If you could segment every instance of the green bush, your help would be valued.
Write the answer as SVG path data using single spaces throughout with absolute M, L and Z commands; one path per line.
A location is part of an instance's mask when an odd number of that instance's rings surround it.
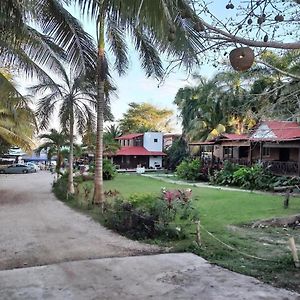
M 274 175 L 266 169 L 260 164 L 258 164 L 249 167 L 245 166 L 240 166 L 227 162 L 222 170 L 215 172 L 213 176 L 210 179 L 211 183 L 215 184 L 224 185 L 230 185 L 252 190 L 272 190 L 278 186 L 291 186 L 300 184 L 300 179 L 297 177 L 280 176 Z
M 238 165 L 230 162 L 229 161 L 225 161 L 223 168 L 219 171 L 215 171 L 213 175 L 213 176 L 210 177 L 210 182 L 214 184 L 225 185 L 232 185 L 233 181 L 233 176 L 234 172 L 240 169 L 242 167 Z
M 151 193 L 134 193 L 129 196 L 128 201 L 134 208 L 146 208 L 146 209 L 151 207 L 155 201 L 157 199 L 158 195 Z
M 103 179 L 106 180 L 112 180 L 117 175 L 117 171 L 115 167 L 111 161 L 107 159 L 104 159 L 103 162 Z
M 181 162 L 176 168 L 176 174 L 178 177 L 182 179 L 195 181 L 200 179 L 201 175 L 201 163 L 199 159 L 195 159 L 191 160 L 186 160 Z

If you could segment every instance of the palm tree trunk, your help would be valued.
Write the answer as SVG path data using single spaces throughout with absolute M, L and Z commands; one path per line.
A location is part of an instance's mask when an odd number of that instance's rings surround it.
M 69 155 L 69 165 L 68 184 L 68 194 L 74 194 L 75 192 L 74 188 L 73 175 L 73 160 L 74 136 L 74 120 L 73 107 L 71 110 L 70 121 L 70 125 L 69 140 L 70 144 Z
M 56 170 L 57 176 L 58 176 L 60 172 L 61 162 L 61 154 L 60 147 L 58 147 L 57 150 L 57 155 L 56 166 Z
M 104 103 L 104 81 L 99 81 L 98 85 L 97 114 L 97 120 L 96 143 L 95 167 L 94 189 L 94 193 L 93 200 L 94 204 L 103 204 L 104 200 L 103 176 L 103 129 L 104 117 L 103 113 Z
M 94 187 L 93 204 L 101 204 L 103 211 L 104 199 L 103 174 L 103 134 L 104 112 L 104 106 L 105 102 L 104 87 L 105 79 L 107 75 L 105 65 L 105 57 L 104 26 L 104 17 L 103 12 L 99 19 L 99 35 L 98 46 L 97 69 L 97 118 L 96 141 L 95 169 Z

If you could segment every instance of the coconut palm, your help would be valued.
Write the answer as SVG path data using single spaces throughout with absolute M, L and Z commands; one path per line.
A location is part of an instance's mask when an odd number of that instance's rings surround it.
M 80 134 L 84 133 L 83 132 L 87 122 L 94 124 L 94 113 L 91 105 L 94 105 L 95 100 L 95 90 L 91 84 L 87 81 L 86 77 L 82 75 L 75 78 L 67 75 L 67 71 L 60 74 L 61 80 L 59 83 L 55 83 L 54 80 L 46 81 L 31 87 L 32 92 L 44 95 L 39 101 L 36 114 L 40 122 L 40 129 L 47 129 L 51 118 L 55 109 L 59 107 L 59 113 L 60 123 L 64 131 L 68 133 L 69 137 L 69 166 L 68 189 L 68 193 L 73 194 L 74 192 L 73 175 L 73 148 L 74 142 L 75 124 Z
M 223 109 L 222 104 L 222 97 L 220 96 L 222 92 L 214 80 L 207 81 L 206 79 L 199 77 L 199 84 L 194 87 L 187 87 L 180 89 L 176 95 L 174 102 L 178 107 L 182 120 L 182 125 L 184 134 L 188 140 L 203 140 L 217 135 L 225 131 L 225 126 L 226 114 Z
M 139 53 L 142 67 L 145 71 L 147 76 L 153 76 L 157 78 L 162 78 L 164 74 L 162 63 L 159 57 L 160 52 L 177 59 L 179 64 L 189 67 L 197 63 L 197 54 L 202 45 L 203 37 L 193 30 L 195 23 L 196 16 L 185 0 L 174 1 L 170 0 L 115 0 L 109 1 L 87 0 L 75 0 L 80 6 L 83 12 L 89 14 L 96 20 L 98 56 L 97 57 L 97 85 L 98 89 L 97 104 L 97 135 L 96 148 L 94 194 L 93 198 L 95 203 L 103 203 L 104 199 L 103 188 L 102 168 L 103 154 L 103 123 L 104 93 L 104 84 L 109 75 L 109 71 L 106 56 L 106 50 L 109 49 L 116 58 L 114 66 L 120 75 L 124 74 L 128 67 L 128 49 L 125 38 L 128 33 L 132 39 L 135 48 Z M 106 40 L 109 44 L 106 48 Z M 189 19 L 185 19 L 188 14 Z
M 29 105 L 30 100 L 27 98 L 22 96 L 17 90 L 11 78 L 10 74 L 2 70 L 2 73 L 7 75 L 5 77 L 0 73 L 0 87 L 1 91 L 0 100 L 0 139 L 4 141 L 8 144 L 18 146 L 23 149 L 28 151 L 32 150 L 34 144 L 32 140 L 32 137 L 36 129 L 35 117 L 33 112 Z
M 79 74 L 84 73 L 94 75 L 90 70 L 95 69 L 95 64 L 96 54 L 94 44 L 91 37 L 83 30 L 79 21 L 75 18 L 64 8 L 63 4 L 71 4 L 66 0 L 26 0 L 21 3 L 17 0 L 2 0 L 0 10 L 0 66 L 9 66 L 13 68 L 14 72 L 18 72 L 23 75 L 34 76 L 41 82 L 52 80 L 43 66 L 47 66 L 52 72 L 62 72 L 63 68 L 61 61 L 68 62 L 72 67 L 73 74 Z
M 56 168 L 55 168 L 57 175 L 58 173 L 59 175 L 62 162 L 62 153 L 61 155 L 62 148 L 68 144 L 68 137 L 65 133 L 57 131 L 56 129 L 52 129 L 51 128 L 50 133 L 43 134 L 39 136 L 42 139 L 46 139 L 46 140 L 43 144 L 39 146 L 36 152 L 39 152 L 44 149 L 47 150 L 50 155 L 54 154 L 55 152 L 57 157 L 56 160 Z

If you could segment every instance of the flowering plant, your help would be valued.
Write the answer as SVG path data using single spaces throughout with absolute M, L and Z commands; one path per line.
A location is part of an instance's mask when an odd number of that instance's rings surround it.
M 167 190 L 164 188 L 162 188 L 162 199 L 163 199 L 168 202 L 168 207 L 169 209 L 173 208 L 173 207 L 172 203 L 177 200 L 177 201 L 181 202 L 186 203 L 190 200 L 192 195 L 192 191 L 191 189 L 181 190 L 180 189 L 176 190 Z

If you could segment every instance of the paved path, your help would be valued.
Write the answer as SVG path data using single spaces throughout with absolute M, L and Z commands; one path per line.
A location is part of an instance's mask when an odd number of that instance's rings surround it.
M 242 299 L 283 299 L 300 300 L 300 295 L 264 284 L 253 278 L 242 275 L 211 265 L 201 258 L 192 254 L 165 254 L 146 256 L 132 256 L 139 254 L 152 254 L 160 250 L 156 247 L 128 240 L 104 228 L 86 216 L 69 208 L 54 198 L 50 191 L 52 178 L 46 171 L 35 174 L 17 175 L 0 175 L 0 299 L 10 300 L 53 299 L 66 300 L 107 299 L 111 300 L 118 299 L 130 300 L 139 299 L 201 299 L 205 300 Z
M 256 190 L 249 190 L 231 187 L 225 186 L 210 185 L 209 183 L 205 182 L 189 182 L 181 180 L 175 179 L 177 180 L 172 179 L 172 177 L 167 175 L 163 175 L 159 174 L 160 175 L 154 174 L 142 174 L 142 176 L 153 178 L 159 180 L 166 182 L 175 184 L 193 186 L 220 190 L 231 191 L 242 192 L 246 193 L 267 194 L 274 194 L 271 192 L 267 192 Z

